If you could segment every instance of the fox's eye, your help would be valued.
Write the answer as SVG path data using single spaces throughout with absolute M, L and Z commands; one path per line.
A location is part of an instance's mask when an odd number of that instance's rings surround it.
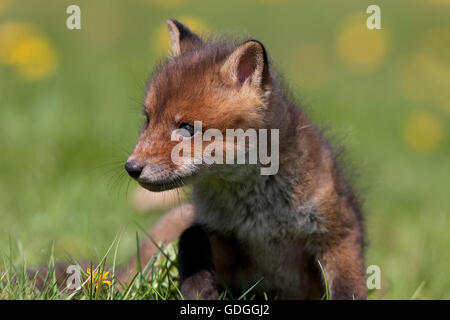
M 179 127 L 179 129 L 185 129 L 180 132 L 184 132 L 182 131 L 186 130 L 188 135 L 190 136 L 188 137 L 192 137 L 193 136 L 195 132 L 194 131 L 194 126 L 191 125 L 187 123 L 181 123 Z M 184 134 L 181 135 L 185 136 Z
M 148 126 L 150 121 L 150 117 L 149 113 L 145 110 L 145 107 L 143 107 L 142 113 L 144 117 L 145 121 L 144 122 L 144 126 L 146 127 Z

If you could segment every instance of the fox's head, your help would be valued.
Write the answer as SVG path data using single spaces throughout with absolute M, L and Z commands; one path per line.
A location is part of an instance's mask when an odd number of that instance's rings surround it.
M 153 191 L 161 191 L 177 187 L 194 178 L 203 177 L 213 172 L 223 170 L 227 165 L 212 164 L 208 159 L 198 160 L 198 156 L 204 156 L 207 149 L 216 138 L 214 133 L 209 135 L 209 141 L 203 141 L 200 148 L 193 143 L 197 136 L 211 129 L 225 137 L 227 129 L 267 128 L 266 123 L 271 86 L 267 55 L 262 44 L 254 40 L 245 41 L 239 45 L 232 45 L 219 41 L 204 42 L 184 25 L 175 20 L 167 20 L 172 47 L 171 54 L 149 82 L 144 104 L 144 111 L 146 118 L 137 143 L 125 166 L 128 173 L 144 187 Z M 206 153 L 212 156 L 225 158 L 226 150 L 236 149 L 234 137 L 231 141 L 225 139 L 220 147 L 215 146 L 213 152 Z M 174 150 L 179 151 L 181 145 L 191 151 L 189 156 L 184 155 L 174 161 Z M 201 120 L 201 128 L 197 125 Z

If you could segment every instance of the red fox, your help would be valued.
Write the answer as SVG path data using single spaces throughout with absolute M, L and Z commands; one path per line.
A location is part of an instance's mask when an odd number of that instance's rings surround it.
M 144 106 L 146 120 L 141 130 L 139 140 L 124 166 L 130 176 L 147 190 L 160 191 L 176 188 L 188 183 L 193 185 L 192 204 L 172 211 L 162 218 L 151 233 L 155 241 L 179 239 L 180 290 L 186 299 L 216 299 L 221 290 L 239 294 L 256 283 L 255 291 L 257 295 L 283 299 L 320 299 L 324 294 L 326 281 L 331 299 L 365 299 L 367 295 L 365 281 L 363 220 L 359 203 L 337 162 L 334 150 L 321 133 L 295 103 L 286 94 L 261 42 L 249 40 L 236 44 L 223 40 L 203 40 L 177 20 L 167 20 L 172 50 L 170 56 L 157 70 L 148 85 Z M 277 174 L 261 175 L 262 164 L 210 164 L 187 159 L 175 164 L 171 155 L 179 141 L 171 139 L 174 130 L 183 129 L 188 133 L 181 138 L 187 141 L 196 135 L 194 121 L 201 121 L 203 131 L 212 127 L 223 133 L 228 129 L 277 129 L 279 133 Z M 154 245 L 149 242 L 142 244 L 144 263 L 155 251 Z M 223 153 L 230 151 L 230 140 L 223 146 Z M 202 152 L 207 148 L 211 141 L 201 144 Z

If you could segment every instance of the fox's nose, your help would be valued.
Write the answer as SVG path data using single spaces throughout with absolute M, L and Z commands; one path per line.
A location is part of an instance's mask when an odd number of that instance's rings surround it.
M 143 169 L 143 166 L 137 162 L 133 161 L 127 161 L 125 165 L 125 169 L 131 177 L 135 178 L 135 179 L 139 178 L 140 175 Z

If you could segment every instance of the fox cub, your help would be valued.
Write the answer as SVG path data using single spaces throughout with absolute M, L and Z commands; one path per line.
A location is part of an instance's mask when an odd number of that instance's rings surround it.
M 338 166 L 334 152 L 324 137 L 297 105 L 287 97 L 270 62 L 265 48 L 260 41 L 249 40 L 237 45 L 224 40 L 203 40 L 176 20 L 167 20 L 172 49 L 171 54 L 157 70 L 148 85 L 144 106 L 146 120 L 141 130 L 139 140 L 124 166 L 130 176 L 149 191 L 163 191 L 192 183 L 192 204 L 172 210 L 157 223 L 151 234 L 155 241 L 169 241 L 179 238 L 180 290 L 186 299 L 215 299 L 225 289 L 238 296 L 257 282 L 254 292 L 257 296 L 282 299 L 320 299 L 325 294 L 325 280 L 332 299 L 365 299 L 364 234 L 361 211 L 355 194 Z M 205 161 L 195 161 L 196 157 L 183 157 L 181 161 L 173 162 L 172 151 L 180 141 L 190 142 L 199 134 L 211 127 L 224 134 L 227 129 L 277 129 L 279 133 L 277 149 L 268 147 L 273 152 L 278 150 L 278 171 L 274 174 L 261 174 L 262 163 L 218 164 Z M 156 251 L 152 242 L 142 243 L 143 263 Z M 234 139 L 223 142 L 223 154 L 237 148 Z M 205 151 L 213 141 L 203 141 L 200 151 Z M 186 133 L 173 140 L 174 131 L 181 129 Z M 201 121 L 202 125 L 200 132 L 194 128 L 194 121 Z M 134 261 L 128 269 L 133 269 Z

